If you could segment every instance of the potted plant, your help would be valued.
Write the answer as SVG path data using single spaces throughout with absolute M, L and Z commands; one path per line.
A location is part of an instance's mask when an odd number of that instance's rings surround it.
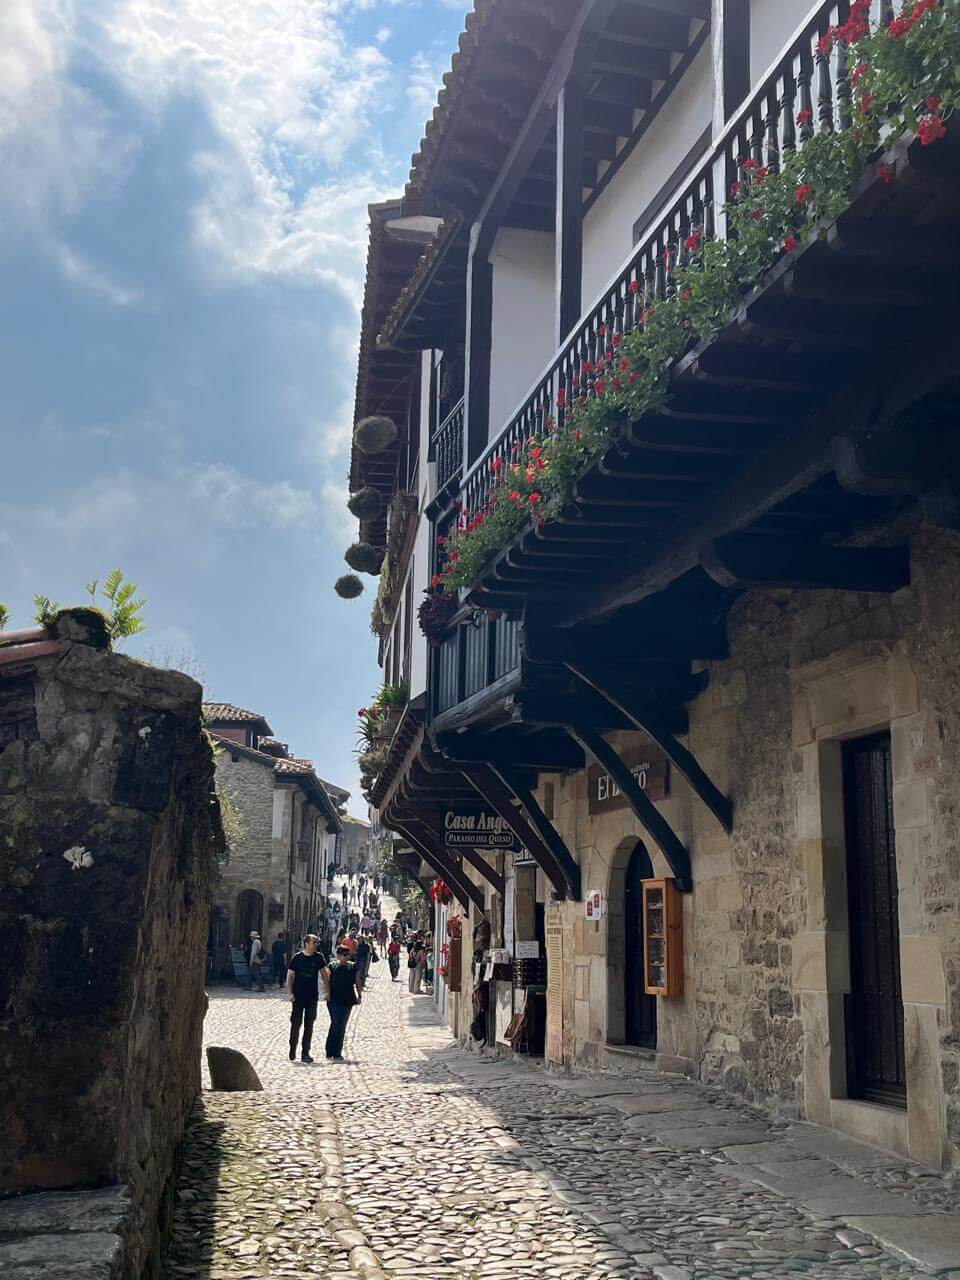
M 378 703 L 385 721 L 393 728 L 398 723 L 408 702 L 408 689 L 405 682 L 401 681 L 398 685 L 384 684 L 378 696 Z

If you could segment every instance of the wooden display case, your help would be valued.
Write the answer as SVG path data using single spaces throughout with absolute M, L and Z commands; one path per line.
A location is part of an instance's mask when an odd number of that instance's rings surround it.
M 669 997 L 681 996 L 683 988 L 682 898 L 673 879 L 653 879 L 642 881 L 644 968 L 645 990 L 647 994 Z

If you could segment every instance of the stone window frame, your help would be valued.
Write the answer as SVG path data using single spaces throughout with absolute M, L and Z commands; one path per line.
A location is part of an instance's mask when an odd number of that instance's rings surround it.
M 806 1118 L 939 1168 L 947 1158 L 938 1018 L 947 1001 L 943 966 L 937 934 L 924 930 L 919 893 L 920 837 L 931 816 L 929 776 L 914 770 L 912 739 L 922 728 L 917 681 L 909 661 L 885 644 L 869 643 L 852 646 L 824 659 L 792 669 L 793 741 L 797 777 L 796 826 L 799 858 L 806 890 L 806 930 L 793 941 L 793 986 L 800 999 L 803 1034 L 803 1081 Z M 844 997 L 850 988 L 842 765 L 842 742 L 881 731 L 890 732 L 893 767 L 894 810 L 907 1090 L 906 1111 L 847 1097 Z

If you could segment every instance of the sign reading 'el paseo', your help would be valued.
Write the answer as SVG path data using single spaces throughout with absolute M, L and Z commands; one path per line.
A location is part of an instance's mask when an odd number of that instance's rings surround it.
M 621 752 L 621 756 L 648 797 L 652 800 L 665 798 L 670 792 L 669 762 L 663 753 L 650 745 Z M 588 811 L 592 816 L 628 806 L 628 801 L 612 778 L 601 766 L 594 765 L 588 768 Z
M 477 807 L 459 807 L 444 809 L 442 817 L 444 846 L 449 847 L 469 847 L 505 851 L 517 850 L 521 847 L 519 841 L 505 820 L 493 811 Z

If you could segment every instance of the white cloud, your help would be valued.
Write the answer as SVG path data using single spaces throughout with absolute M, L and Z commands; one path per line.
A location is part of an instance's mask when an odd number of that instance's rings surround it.
M 432 112 L 436 104 L 443 74 L 449 69 L 450 63 L 449 51 L 435 51 L 431 57 L 423 51 L 418 51 L 411 60 L 407 92 L 411 105 L 419 116 L 426 120 Z

